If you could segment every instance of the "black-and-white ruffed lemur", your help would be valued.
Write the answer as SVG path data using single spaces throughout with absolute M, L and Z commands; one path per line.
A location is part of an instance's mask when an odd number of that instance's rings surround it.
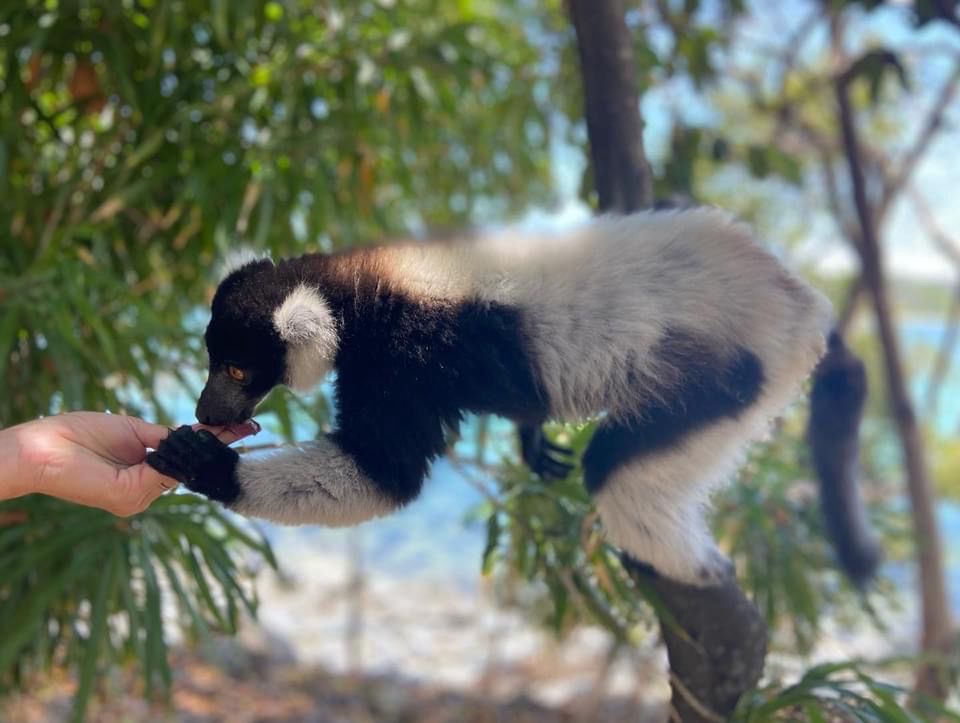
M 823 353 L 831 315 L 827 299 L 793 275 L 754 241 L 748 228 L 717 209 L 699 208 L 601 217 L 561 234 L 509 232 L 463 242 L 399 244 L 278 261 L 252 260 L 233 269 L 218 286 L 206 335 L 210 373 L 196 410 L 199 421 L 215 426 L 245 421 L 272 387 L 281 383 L 305 391 L 336 370 L 337 431 L 318 440 L 260 458 L 242 457 L 207 432 L 180 427 L 147 458 L 150 465 L 239 513 L 290 524 L 350 525 L 389 513 L 417 498 L 431 461 L 445 451 L 445 431 L 455 428 L 465 412 L 498 414 L 534 428 L 546 419 L 575 420 L 599 417 L 596 432 L 582 459 L 584 476 L 611 542 L 669 578 L 707 585 L 727 574 L 729 562 L 718 552 L 702 516 L 709 492 L 732 473 L 748 443 L 764 435 L 771 419 L 783 411 Z

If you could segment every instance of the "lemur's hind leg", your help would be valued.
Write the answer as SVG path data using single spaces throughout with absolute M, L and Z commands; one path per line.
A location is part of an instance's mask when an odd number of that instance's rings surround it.
M 599 427 L 583 458 L 584 473 L 588 489 L 594 496 L 609 541 L 636 560 L 651 566 L 660 574 L 678 581 L 707 586 L 722 579 L 729 571 L 730 564 L 717 548 L 703 518 L 707 492 L 696 479 L 682 479 L 673 474 L 680 466 L 677 459 L 667 459 L 684 451 L 631 455 L 629 451 L 641 437 L 643 430 L 617 424 L 602 423 Z
M 686 370 L 673 392 L 640 408 L 630 420 L 608 418 L 601 422 L 583 458 L 585 483 L 594 497 L 609 540 L 638 561 L 651 565 L 659 574 L 681 582 L 702 585 L 716 584 L 730 574 L 731 563 L 718 551 L 705 521 L 704 512 L 711 490 L 733 470 L 746 440 L 756 436 L 756 421 L 748 411 L 760 397 L 764 379 L 762 365 L 756 356 L 744 350 L 724 362 L 698 363 L 695 355 L 688 357 Z

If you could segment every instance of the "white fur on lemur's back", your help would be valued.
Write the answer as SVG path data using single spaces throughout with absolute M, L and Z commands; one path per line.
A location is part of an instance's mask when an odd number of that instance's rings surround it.
M 326 302 L 315 289 L 304 285 L 298 285 L 274 312 L 273 323 L 279 335 L 287 344 L 286 372 L 288 385 L 297 391 L 306 391 L 317 385 L 332 367 L 338 344 L 338 335 L 335 320 Z
M 653 352 L 665 330 L 690 332 L 714 347 L 719 357 L 739 347 L 752 351 L 762 360 L 769 390 L 787 383 L 794 392 L 822 353 L 831 312 L 826 298 L 788 273 L 775 258 L 753 241 L 749 228 L 716 209 L 703 208 L 679 212 L 644 213 L 621 217 L 601 217 L 558 238 L 541 238 L 528 245 L 515 272 L 483 285 L 481 293 L 511 301 L 525 310 L 538 364 L 557 415 L 573 419 L 605 411 L 615 416 L 625 412 L 645 393 L 663 393 L 662 375 Z
M 549 393 L 552 411 L 557 417 L 576 420 L 603 412 L 618 416 L 645 393 L 664 394 L 654 349 L 666 330 L 688 332 L 715 348 L 718 357 L 739 347 L 748 349 L 763 361 L 767 395 L 780 398 L 779 388 L 789 385 L 792 395 L 823 351 L 831 316 L 830 303 L 818 292 L 794 276 L 753 240 L 750 229 L 721 210 L 706 207 L 688 210 L 599 217 L 564 233 L 525 233 L 509 231 L 452 246 L 441 244 L 397 247 L 390 255 L 389 272 L 398 284 L 415 294 L 454 301 L 473 296 L 522 308 L 541 377 Z

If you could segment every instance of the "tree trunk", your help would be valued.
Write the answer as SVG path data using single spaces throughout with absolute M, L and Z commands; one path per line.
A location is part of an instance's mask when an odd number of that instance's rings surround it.
M 745 691 L 753 687 L 762 673 L 767 643 L 766 624 L 755 607 L 744 595 L 732 574 L 721 585 L 705 589 L 662 578 L 640 561 L 625 559 L 625 565 L 639 584 L 659 598 L 674 622 L 660 621 L 670 661 L 673 712 L 684 722 L 722 721 Z M 652 205 L 652 178 L 642 145 L 643 124 L 639 111 L 639 102 L 631 40 L 625 23 L 623 0 L 569 0 L 568 8 L 576 32 L 583 80 L 585 108 L 593 175 L 600 211 L 634 211 Z
M 652 203 L 652 180 L 642 142 L 643 124 L 639 111 L 639 98 L 635 78 L 635 65 L 630 36 L 624 20 L 623 0 L 570 0 L 569 9 L 577 37 L 585 100 L 585 110 L 594 183 L 598 196 L 598 206 L 601 211 L 631 211 L 649 207 Z
M 891 414 L 896 425 L 905 469 L 917 550 L 923 613 L 922 649 L 934 656 L 947 652 L 951 643 L 952 629 L 944 573 L 942 548 L 934 510 L 934 500 L 925 460 L 922 440 L 905 380 L 883 266 L 883 259 L 873 212 L 868 201 L 858 138 L 848 94 L 849 79 L 845 76 L 836 80 L 835 91 L 843 142 L 860 229 L 858 249 L 864 282 L 870 296 L 880 337 Z M 934 663 L 925 663 L 918 669 L 916 686 L 917 692 L 943 699 L 947 692 L 942 667 Z

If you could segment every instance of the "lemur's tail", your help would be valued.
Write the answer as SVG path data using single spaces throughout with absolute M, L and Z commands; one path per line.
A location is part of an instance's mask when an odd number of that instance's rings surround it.
M 867 395 L 867 380 L 864 365 L 847 347 L 839 333 L 835 331 L 830 334 L 827 353 L 814 371 L 807 436 L 814 468 L 820 484 L 820 500 L 827 531 L 835 548 L 838 561 L 849 578 L 860 588 L 871 580 L 883 558 L 882 548 L 872 530 L 859 489 L 859 431 L 864 403 Z

